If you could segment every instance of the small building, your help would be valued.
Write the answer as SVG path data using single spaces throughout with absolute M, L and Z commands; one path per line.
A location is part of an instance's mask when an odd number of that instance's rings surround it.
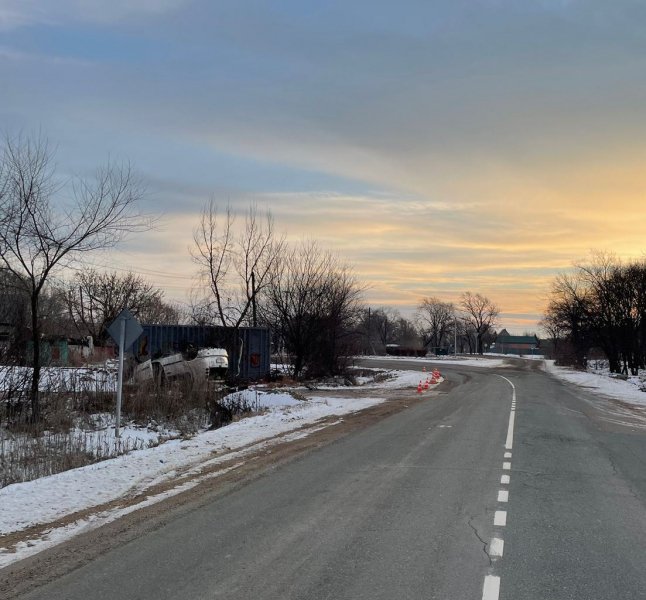
M 522 336 L 510 335 L 504 328 L 497 336 L 494 343 L 490 347 L 489 351 L 495 353 L 513 355 L 536 355 L 541 354 L 540 345 L 540 341 L 536 335 Z
M 68 366 L 69 362 L 69 352 L 68 341 L 66 338 L 57 336 L 49 336 L 42 339 L 40 343 L 40 356 L 41 366 L 47 367 L 52 366 Z M 27 356 L 29 364 L 32 362 L 34 354 L 33 341 L 29 340 L 27 343 Z

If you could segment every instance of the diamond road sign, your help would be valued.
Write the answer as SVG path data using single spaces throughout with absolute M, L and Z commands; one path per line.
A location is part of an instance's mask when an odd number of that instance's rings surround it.
M 123 309 L 107 329 L 107 332 L 118 345 L 120 344 L 121 328 L 121 322 L 125 320 L 125 333 L 124 350 L 130 346 L 144 332 L 142 327 L 134 315 L 127 309 Z

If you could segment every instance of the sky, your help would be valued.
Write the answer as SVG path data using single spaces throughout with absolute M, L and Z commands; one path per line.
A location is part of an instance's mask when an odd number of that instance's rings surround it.
M 43 132 L 55 146 L 59 173 L 84 177 L 109 159 L 129 160 L 146 184 L 145 210 L 160 216 L 157 228 L 91 260 L 97 265 L 137 271 L 165 290 L 167 298 L 185 301 L 195 273 L 188 250 L 201 208 L 210 198 L 243 213 L 251 201 L 271 210 L 278 229 L 291 241 L 315 238 L 349 262 L 367 287 L 366 300 L 372 306 L 393 306 L 408 315 L 424 296 L 456 301 L 465 290 L 486 295 L 502 308 L 500 324 L 514 333 L 535 330 L 555 276 L 596 250 L 611 251 L 623 258 L 642 257 L 646 227 L 646 3 L 638 1 L 526 0 L 367 1 L 125 0 L 0 0 L 0 132 Z

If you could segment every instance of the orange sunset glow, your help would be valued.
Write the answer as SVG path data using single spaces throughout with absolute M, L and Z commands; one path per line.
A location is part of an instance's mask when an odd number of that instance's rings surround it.
M 65 175 L 84 173 L 110 155 L 132 162 L 146 186 L 145 209 L 157 218 L 158 229 L 133 239 L 109 255 L 92 257 L 96 266 L 139 272 L 165 291 L 167 298 L 186 303 L 196 272 L 188 251 L 202 206 L 211 198 L 241 215 L 252 202 L 274 214 L 276 229 L 292 241 L 315 239 L 351 265 L 366 288 L 365 302 L 372 306 L 391 306 L 410 316 L 422 297 L 435 296 L 455 303 L 465 290 L 486 295 L 502 308 L 500 325 L 518 333 L 536 329 L 554 277 L 596 250 L 609 251 L 623 259 L 643 256 L 646 225 L 645 112 L 643 8 L 635 4 L 546 0 L 538 3 L 490 2 L 435 2 L 401 9 L 387 2 L 316 8 L 309 3 L 287 7 L 209 6 L 184 0 L 170 2 L 120 3 L 109 13 L 91 2 L 83 12 L 66 0 L 42 11 L 29 10 L 30 3 L 11 2 L 0 13 L 0 74 L 5 82 L 0 122 L 7 131 L 45 130 L 57 144 L 57 161 Z M 208 34 L 200 24 L 213 23 Z

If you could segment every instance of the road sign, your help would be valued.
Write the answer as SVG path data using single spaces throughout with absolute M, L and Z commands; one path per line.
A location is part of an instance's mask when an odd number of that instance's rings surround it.
M 108 333 L 121 349 L 121 322 L 125 320 L 125 339 L 123 343 L 124 350 L 130 346 L 143 332 L 143 328 L 142 327 L 134 315 L 125 307 L 107 329 Z
M 123 309 L 117 317 L 107 329 L 108 333 L 119 346 L 119 359 L 117 389 L 116 413 L 115 420 L 115 437 L 120 439 L 120 424 L 122 397 L 123 377 L 123 369 L 125 348 L 131 345 L 142 333 L 143 329 L 137 320 L 128 309 Z

